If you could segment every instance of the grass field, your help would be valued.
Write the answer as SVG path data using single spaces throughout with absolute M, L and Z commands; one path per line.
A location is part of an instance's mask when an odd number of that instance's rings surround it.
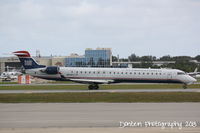
M 34 94 L 0 94 L 0 103 L 88 103 L 103 102 L 122 103 L 141 102 L 200 102 L 200 93 L 186 92 L 169 92 L 165 93 L 163 92 L 153 93 L 144 92 L 140 93 L 54 93 Z
M 0 82 L 0 84 L 17 84 L 17 82 L 12 82 L 6 81 L 8 82 Z
M 88 89 L 88 85 L 34 85 L 26 85 L 24 86 L 0 86 L 0 90 L 57 90 L 55 89 L 62 90 L 66 89 L 70 90 L 77 89 L 81 90 L 86 89 L 84 90 Z M 175 89 L 179 88 L 182 89 L 182 85 L 178 84 L 131 84 L 133 85 L 129 84 L 125 85 L 121 84 L 117 84 L 113 85 L 114 84 L 110 85 L 100 85 L 100 89 L 167 89 Z M 200 88 L 200 84 L 192 84 L 194 85 L 189 85 L 188 88 Z

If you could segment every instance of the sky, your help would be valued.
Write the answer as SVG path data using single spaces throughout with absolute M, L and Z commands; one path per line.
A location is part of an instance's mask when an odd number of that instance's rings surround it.
M 41 55 L 44 56 L 52 55 L 63 56 L 69 55 L 72 53 L 77 53 L 83 56 L 85 48 L 95 48 L 99 47 L 112 48 L 113 55 L 118 55 L 121 57 L 125 58 L 134 53 L 139 56 L 150 55 L 160 57 L 165 55 L 178 56 L 182 55 L 193 56 L 200 55 L 200 0 L 0 0 L 0 56 L 10 56 L 9 53 L 20 50 L 28 50 L 32 55 L 36 56 L 36 50 L 40 50 Z

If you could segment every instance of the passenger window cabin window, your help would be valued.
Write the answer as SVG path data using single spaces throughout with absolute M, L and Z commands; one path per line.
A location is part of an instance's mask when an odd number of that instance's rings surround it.
M 102 73 L 105 74 L 105 72 Z

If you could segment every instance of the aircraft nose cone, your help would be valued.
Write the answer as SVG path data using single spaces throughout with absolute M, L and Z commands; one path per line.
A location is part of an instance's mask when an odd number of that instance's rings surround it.
M 197 82 L 197 80 L 195 78 L 191 77 L 191 81 L 193 82 Z

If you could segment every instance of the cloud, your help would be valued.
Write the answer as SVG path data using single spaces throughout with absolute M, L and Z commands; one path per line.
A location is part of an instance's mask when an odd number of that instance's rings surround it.
M 45 55 L 56 54 L 68 55 L 72 52 L 82 53 L 86 47 L 113 47 L 113 54 L 119 54 L 125 57 L 134 52 L 140 55 L 151 54 L 161 56 L 166 54 L 179 55 L 185 54 L 193 56 L 199 54 L 200 44 L 199 46 L 200 40 L 198 36 L 200 32 L 200 14 L 200 2 L 196 0 L 128 0 L 124 1 L 118 0 L 109 0 L 105 1 L 93 0 L 22 0 L 11 0 L 13 1 L 2 0 L 0 3 L 0 46 L 8 46 L 3 48 L 4 51 L 12 51 L 16 49 L 27 49 L 33 52 L 37 49 L 40 49 Z M 49 47 L 49 51 L 45 49 Z M 181 51 L 177 51 L 178 48 Z

